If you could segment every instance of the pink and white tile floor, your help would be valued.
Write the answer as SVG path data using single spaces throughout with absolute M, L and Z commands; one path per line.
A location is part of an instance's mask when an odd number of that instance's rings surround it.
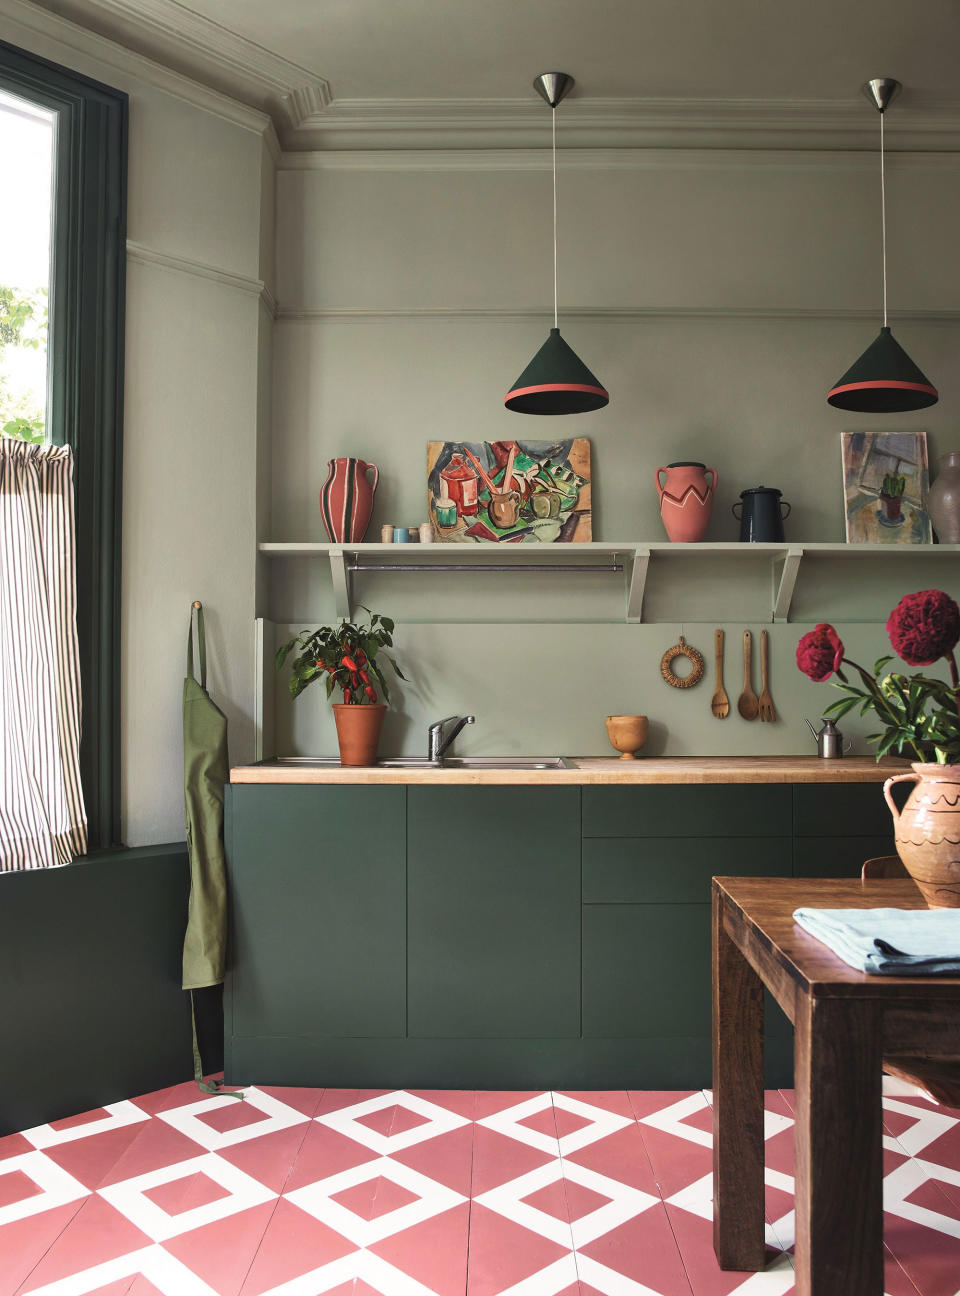
M 0 1139 L 0 1296 L 412 1296 L 784 1296 L 793 1291 L 792 1094 L 773 1091 L 766 1096 L 768 1268 L 760 1274 L 720 1272 L 711 1251 L 710 1095 L 702 1092 L 533 1093 L 426 1091 L 385 1092 L 251 1087 L 243 1100 L 202 1096 L 192 1084 L 184 1084 Z M 960 1113 L 931 1104 L 903 1084 L 885 1081 L 885 1186 L 886 1292 L 891 1296 L 957 1296 L 960 1291 Z

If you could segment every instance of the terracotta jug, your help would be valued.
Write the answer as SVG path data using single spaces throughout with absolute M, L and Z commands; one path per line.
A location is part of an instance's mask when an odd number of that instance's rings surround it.
M 927 508 L 939 541 L 943 544 L 960 544 L 960 452 L 950 452 L 940 456 L 938 474 L 928 493 Z
M 896 849 L 899 857 L 931 908 L 960 907 L 960 765 L 912 763 L 913 772 L 893 776 L 884 782 L 884 794 L 894 819 Z M 908 780 L 916 783 L 902 811 L 898 811 L 890 791 L 894 784 Z
M 328 475 L 320 493 L 321 515 L 329 539 L 334 542 L 357 542 L 362 541 L 370 520 L 379 474 L 376 466 L 355 458 L 337 458 L 328 462 Z M 368 471 L 373 473 L 372 484 L 367 477 Z
M 709 523 L 718 478 L 716 470 L 697 462 L 678 462 L 656 469 L 655 479 L 660 503 L 661 517 L 670 542 L 694 542 L 702 540 Z M 660 474 L 666 474 L 666 483 L 661 485 Z M 707 475 L 712 476 L 712 483 L 707 482 Z

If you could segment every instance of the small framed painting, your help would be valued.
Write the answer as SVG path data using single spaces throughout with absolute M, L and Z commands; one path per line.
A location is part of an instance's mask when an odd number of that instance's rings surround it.
M 429 442 L 427 449 L 428 514 L 440 541 L 471 543 L 528 543 L 587 542 L 592 539 L 590 442 L 585 437 L 557 441 Z
M 931 522 L 926 508 L 929 483 L 926 432 L 845 432 L 841 434 L 847 543 L 909 544 L 932 543 Z

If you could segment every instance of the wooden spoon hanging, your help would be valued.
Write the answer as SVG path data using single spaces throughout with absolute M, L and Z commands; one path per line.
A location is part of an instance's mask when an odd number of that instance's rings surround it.
M 743 638 L 744 664 L 744 687 L 737 704 L 738 710 L 742 718 L 749 721 L 755 720 L 759 712 L 759 700 L 752 688 L 751 678 L 752 670 L 752 638 L 750 630 L 745 630 Z
M 729 699 L 724 687 L 723 678 L 724 633 L 722 629 L 716 629 L 715 637 L 716 687 L 711 702 L 711 712 L 717 718 L 726 718 L 729 713 Z

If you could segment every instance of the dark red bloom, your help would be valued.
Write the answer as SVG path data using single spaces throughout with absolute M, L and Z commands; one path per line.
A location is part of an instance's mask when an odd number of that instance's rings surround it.
M 823 682 L 839 669 L 844 657 L 844 646 L 832 625 L 820 622 L 813 630 L 802 636 L 797 646 L 796 657 L 798 668 L 812 680 L 816 682 Z
M 904 596 L 891 613 L 886 626 L 892 647 L 901 659 L 912 666 L 927 666 L 950 653 L 960 639 L 960 606 L 944 592 L 937 590 L 927 590 Z

